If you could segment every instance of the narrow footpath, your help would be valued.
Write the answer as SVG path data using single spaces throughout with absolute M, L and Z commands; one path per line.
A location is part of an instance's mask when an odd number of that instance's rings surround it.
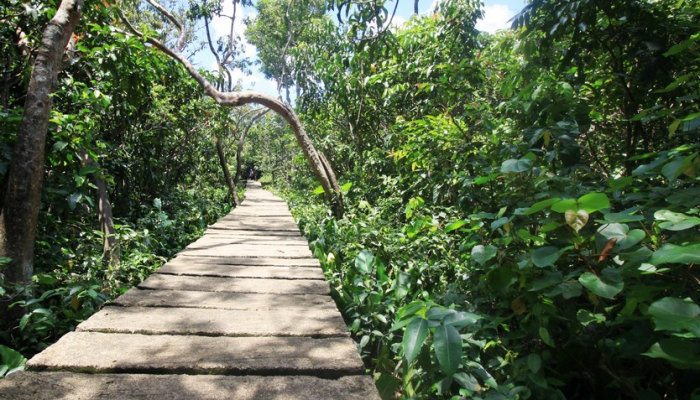
M 0 399 L 26 400 L 49 399 L 228 399 L 379 400 L 378 392 L 367 374 L 342 318 L 331 298 L 318 261 L 313 258 L 286 205 L 281 199 L 262 189 L 258 182 L 250 182 L 242 205 L 210 227 L 200 239 L 190 245 L 136 288 L 130 290 L 27 363 L 27 370 L 0 380 Z

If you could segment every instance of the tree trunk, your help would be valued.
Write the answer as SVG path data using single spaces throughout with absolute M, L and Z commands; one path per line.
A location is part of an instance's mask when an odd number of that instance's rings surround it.
M 55 90 L 58 72 L 64 52 L 80 16 L 83 0 L 63 0 L 54 16 L 44 30 L 29 83 L 23 116 L 14 149 L 9 171 L 6 180 L 6 191 L 0 214 L 0 257 L 9 257 L 10 259 L 4 282 L 29 286 L 33 272 L 33 258 L 37 223 L 41 199 L 41 189 L 44 171 L 44 154 L 48 123 L 52 106 L 51 93 Z M 17 308 L 8 312 L 5 305 L 0 305 L 0 320 L 9 325 L 20 317 L 25 310 Z
M 6 278 L 7 282 L 29 284 L 33 273 L 33 258 L 36 229 L 41 197 L 41 191 L 44 169 L 44 152 L 49 118 L 52 105 L 51 94 L 55 89 L 59 67 L 66 47 L 80 16 L 83 0 L 64 0 L 44 31 L 31 76 L 24 108 L 24 113 L 14 148 L 13 155 L 7 180 L 7 186 L 2 210 L 0 212 L 0 256 L 12 258 Z
M 231 175 L 229 170 L 223 147 L 222 140 L 217 136 L 215 136 L 216 147 L 221 167 L 223 171 L 226 183 L 228 187 L 233 200 L 235 205 L 240 205 L 240 200 L 237 191 L 236 183 L 232 180 Z
M 101 231 L 103 234 L 103 259 L 107 262 L 110 267 L 120 262 L 120 252 L 116 240 L 116 231 L 114 226 L 112 209 L 104 181 L 96 173 L 92 173 L 92 180 L 96 187 L 95 192 L 98 208 L 98 218 Z M 82 165 L 87 166 L 100 167 L 98 163 L 94 161 L 87 151 L 81 150 L 80 159 Z

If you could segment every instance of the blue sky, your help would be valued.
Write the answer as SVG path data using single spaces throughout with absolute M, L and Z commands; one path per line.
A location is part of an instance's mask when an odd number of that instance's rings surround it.
M 477 29 L 484 31 L 491 32 L 508 27 L 508 20 L 525 6 L 525 0 L 484 0 L 485 17 L 477 23 Z M 240 71 L 234 71 L 234 80 L 240 80 L 244 90 L 253 90 L 277 97 L 276 83 L 267 79 L 258 71 L 258 66 L 253 66 L 253 73 L 249 76 Z M 243 34 L 245 30 L 244 17 L 254 15 L 254 9 L 250 7 L 241 10 L 239 6 L 234 30 L 243 40 L 243 48 L 246 56 L 257 60 L 255 47 L 246 42 Z M 399 0 L 399 5 L 393 23 L 399 24 L 408 19 L 413 13 L 413 0 Z M 216 18 L 211 22 L 212 34 L 217 37 L 229 34 L 230 28 L 230 19 Z M 199 68 L 216 69 L 214 59 L 209 53 L 208 48 L 196 56 L 194 61 Z M 427 13 L 434 7 L 433 3 L 439 0 L 419 0 L 419 10 L 421 14 Z M 395 4 L 392 0 L 386 3 L 387 9 L 392 10 Z M 231 7 L 229 2 L 229 7 L 224 7 L 224 14 L 231 15 Z

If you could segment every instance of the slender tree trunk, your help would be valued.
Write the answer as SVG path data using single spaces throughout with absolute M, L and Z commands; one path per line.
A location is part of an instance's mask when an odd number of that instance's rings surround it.
M 240 205 L 240 200 L 237 191 L 236 183 L 232 179 L 228 166 L 223 147 L 222 140 L 217 136 L 215 136 L 216 147 L 221 167 L 223 171 L 225 180 L 235 205 Z
M 33 272 L 33 259 L 36 230 L 41 197 L 41 189 L 44 171 L 44 154 L 48 123 L 52 105 L 51 94 L 55 89 L 59 69 L 63 54 L 80 17 L 83 0 L 64 0 L 44 30 L 33 68 L 26 97 L 23 116 L 15 145 L 8 175 L 6 179 L 6 191 L 0 214 L 0 256 L 11 258 L 5 279 L 7 283 L 30 284 Z M 24 310 L 17 309 L 10 315 L 4 307 L 0 306 L 0 320 L 9 323 L 21 315 Z
M 13 152 L 3 207 L 0 213 L 0 256 L 12 258 L 6 278 L 8 282 L 29 284 L 33 271 L 33 257 L 36 228 L 40 204 L 41 191 L 44 169 L 44 153 L 49 117 L 52 106 L 51 94 L 55 89 L 58 71 L 66 46 L 79 19 L 83 0 L 64 0 L 44 31 L 31 76 L 24 108 L 24 113 Z
M 120 262 L 120 253 L 116 239 L 116 231 L 114 226 L 112 209 L 104 181 L 95 173 L 92 173 L 92 180 L 96 187 L 95 192 L 98 208 L 98 218 L 101 231 L 103 234 L 103 257 L 110 267 Z M 101 167 L 96 163 L 86 150 L 82 150 L 80 156 L 81 163 L 85 166 Z

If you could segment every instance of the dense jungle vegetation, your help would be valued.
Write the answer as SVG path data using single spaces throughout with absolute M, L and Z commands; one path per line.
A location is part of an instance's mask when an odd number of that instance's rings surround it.
M 341 218 L 333 208 L 283 119 L 249 106 L 227 110 L 216 105 L 171 57 L 137 37 L 112 28 L 121 24 L 109 3 L 88 2 L 59 76 L 47 142 L 42 200 L 31 287 L 0 284 L 3 301 L 27 310 L 16 325 L 6 326 L 0 337 L 0 376 L 55 340 L 112 298 L 139 281 L 236 203 L 222 173 L 217 144 L 231 157 L 242 156 L 243 164 L 264 170 L 263 181 L 284 195 L 322 265 L 336 300 L 383 398 L 440 399 L 700 399 L 700 191 L 700 3 L 696 0 L 533 0 L 514 18 L 512 28 L 493 35 L 475 30 L 483 7 L 477 0 L 444 0 L 401 25 L 390 25 L 392 9 L 380 1 L 260 0 L 250 4 L 258 13 L 247 21 L 246 37 L 257 49 L 263 72 L 277 82 L 281 97 L 294 102 L 307 133 L 332 166 L 341 185 L 345 211 Z M 58 2 L 11 0 L 0 8 L 2 60 L 0 174 L 7 175 L 31 67 L 31 52 Z M 229 42 L 189 43 L 193 53 L 205 46 L 218 55 L 219 73 L 206 75 L 222 89 L 235 89 L 229 70 L 250 65 Z M 167 3 L 193 30 L 222 11 L 221 2 L 183 4 Z M 122 8 L 164 42 L 175 41 L 171 30 L 156 13 L 129 3 Z M 114 213 L 114 234 L 105 234 L 97 213 L 100 181 L 105 188 Z M 245 146 L 237 146 L 245 130 Z

